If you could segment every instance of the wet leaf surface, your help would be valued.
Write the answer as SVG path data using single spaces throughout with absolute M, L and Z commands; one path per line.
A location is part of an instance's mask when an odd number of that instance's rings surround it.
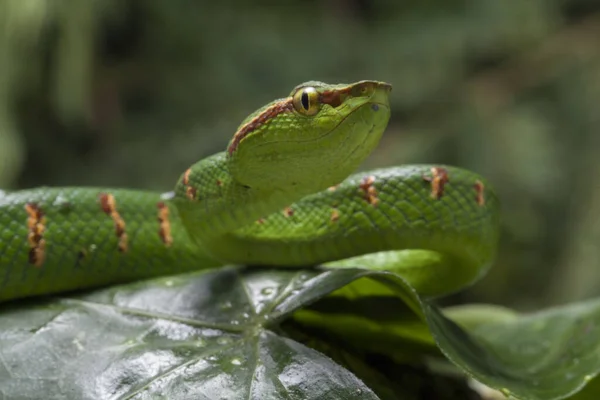
M 105 399 L 138 399 L 157 398 L 180 399 L 246 399 L 289 398 L 376 399 L 375 394 L 350 372 L 319 352 L 274 332 L 268 325 L 316 297 L 326 294 L 335 277 L 321 284 L 306 284 L 311 278 L 322 279 L 317 272 L 273 271 L 242 273 L 238 269 L 226 268 L 221 270 L 112 288 L 78 297 L 59 299 L 6 309 L 0 315 L 0 399 Z

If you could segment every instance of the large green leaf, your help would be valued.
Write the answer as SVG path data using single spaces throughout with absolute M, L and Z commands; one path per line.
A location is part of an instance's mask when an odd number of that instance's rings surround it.
M 523 399 L 559 399 L 577 391 L 600 370 L 599 332 L 600 302 L 592 302 L 556 309 L 527 317 L 497 309 L 453 309 L 444 314 L 430 302 L 420 299 L 404 281 L 393 274 L 355 269 L 317 270 L 264 270 L 229 268 L 115 287 L 76 296 L 6 305 L 0 314 L 0 399 L 136 399 L 157 398 L 180 399 L 367 399 L 388 398 L 393 395 L 371 384 L 381 378 L 361 359 L 340 364 L 298 340 L 297 331 L 318 337 L 326 332 L 329 346 L 353 350 L 355 355 L 378 353 L 399 364 L 442 358 L 442 353 L 469 375 L 487 385 Z
M 580 390 L 594 379 L 600 370 L 600 299 L 559 307 L 528 315 L 472 325 L 470 330 L 462 329 L 442 315 L 440 311 L 428 303 L 424 305 L 429 325 L 441 349 L 448 357 L 474 377 L 486 384 L 518 398 L 529 399 L 555 399 L 566 398 Z M 600 392 L 595 392 L 595 398 L 600 398 Z M 586 390 L 588 396 L 592 393 Z
M 472 306 L 449 309 L 444 313 L 431 302 L 421 299 L 400 279 L 395 279 L 390 275 L 371 275 L 368 286 L 357 280 L 317 303 L 297 312 L 294 317 L 302 323 L 337 332 L 341 340 L 368 351 L 381 352 L 399 361 L 412 360 L 419 355 L 432 354 L 427 336 L 416 320 L 401 310 L 409 308 L 418 316 L 422 316 L 438 347 L 445 356 L 472 378 L 515 398 L 536 400 L 568 398 L 592 382 L 600 370 L 600 299 L 552 309 L 534 314 L 521 316 L 504 308 L 489 306 Z M 396 299 L 380 297 L 386 292 L 374 290 L 374 281 L 386 286 L 396 295 Z M 600 385 L 594 384 L 579 394 L 582 399 L 593 395 L 600 399 L 600 393 L 595 388 Z M 399 315 L 392 317 L 394 310 L 400 311 Z M 354 332 L 347 334 L 352 325 Z
M 276 333 L 268 328 L 298 307 L 321 296 L 352 279 L 352 274 L 333 275 L 314 272 L 270 271 L 242 273 L 237 269 L 227 269 L 112 288 L 79 297 L 59 299 L 7 309 L 0 314 L 0 399 L 141 399 L 154 398 L 177 399 L 318 399 L 377 399 L 376 395 L 354 375 L 317 351 Z M 311 277 L 316 284 L 305 284 Z

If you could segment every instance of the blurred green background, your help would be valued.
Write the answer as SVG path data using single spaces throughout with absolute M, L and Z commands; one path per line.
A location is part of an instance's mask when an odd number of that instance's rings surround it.
M 394 0 L 230 1 L 212 2 L 176 0 L 0 0 L 0 188 L 13 189 L 45 185 L 105 185 L 170 190 L 181 172 L 194 162 L 224 148 L 243 117 L 271 99 L 287 95 L 296 84 L 310 79 L 345 83 L 362 79 L 384 80 L 394 84 L 392 121 L 378 150 L 363 168 L 406 163 L 449 163 L 475 170 L 492 180 L 503 202 L 502 246 L 498 260 L 486 278 L 468 290 L 453 297 L 451 302 L 494 302 L 526 310 L 600 295 L 600 124 L 600 0 Z

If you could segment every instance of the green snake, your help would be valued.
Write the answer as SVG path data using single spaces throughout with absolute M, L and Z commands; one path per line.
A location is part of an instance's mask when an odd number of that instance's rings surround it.
M 389 121 L 391 84 L 375 81 L 362 81 L 351 84 L 304 83 L 293 89 L 289 96 L 270 102 L 244 119 L 225 150 L 197 162 L 182 174 L 172 192 L 165 193 L 113 188 L 71 187 L 60 188 L 42 187 L 12 192 L 0 192 L 0 301 L 84 289 L 231 264 L 279 267 L 306 267 L 320 265 L 328 268 L 359 267 L 386 270 L 400 274 L 423 295 L 436 296 L 452 292 L 479 279 L 494 259 L 499 234 L 499 203 L 495 193 L 485 178 L 463 169 L 442 165 L 409 165 L 355 173 L 367 156 L 375 149 Z

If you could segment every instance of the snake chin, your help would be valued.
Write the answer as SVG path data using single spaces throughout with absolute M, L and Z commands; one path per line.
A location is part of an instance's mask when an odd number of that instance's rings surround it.
M 377 126 L 374 122 L 369 130 L 368 130 L 366 135 L 364 135 L 362 142 L 360 142 L 358 146 L 357 146 L 350 152 L 349 157 L 353 157 L 356 153 L 364 148 L 366 141 L 370 138 L 368 137 L 372 134 L 376 127 Z

